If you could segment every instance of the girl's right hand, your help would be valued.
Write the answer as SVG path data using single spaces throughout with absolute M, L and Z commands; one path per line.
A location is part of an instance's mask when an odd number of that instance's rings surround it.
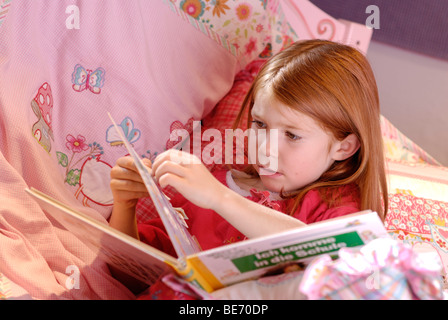
M 118 205 L 125 208 L 131 208 L 136 206 L 139 198 L 148 197 L 149 195 L 132 157 L 126 156 L 118 159 L 115 165 L 111 170 L 110 176 L 111 178 L 110 185 L 114 200 L 114 206 Z M 150 169 L 152 165 L 150 159 L 143 158 L 142 161 Z

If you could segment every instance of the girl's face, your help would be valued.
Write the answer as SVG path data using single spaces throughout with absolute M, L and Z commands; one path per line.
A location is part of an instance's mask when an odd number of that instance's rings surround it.
M 257 145 L 258 149 L 256 160 L 249 158 L 250 163 L 254 163 L 255 168 L 259 174 L 264 187 L 270 191 L 276 192 L 297 190 L 315 181 L 338 159 L 341 143 L 337 140 L 310 117 L 292 109 L 274 99 L 269 89 L 260 89 L 255 98 L 254 104 L 251 111 L 252 123 L 251 127 L 259 133 L 261 128 L 265 130 L 266 134 L 258 134 Z M 259 160 L 269 158 L 269 164 L 264 164 L 267 160 Z M 249 139 L 249 145 L 254 142 Z

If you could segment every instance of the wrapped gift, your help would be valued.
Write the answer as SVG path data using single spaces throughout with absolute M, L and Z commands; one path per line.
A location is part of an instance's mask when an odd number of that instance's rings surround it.
M 443 280 L 441 274 L 441 266 L 439 260 L 433 256 L 429 258 L 412 250 L 412 248 L 389 238 L 374 240 L 357 251 L 346 248 L 340 249 L 338 259 L 334 260 L 328 255 L 322 256 L 313 261 L 306 269 L 303 280 L 300 285 L 300 290 L 310 299 L 370 299 L 374 300 L 385 299 L 443 299 Z

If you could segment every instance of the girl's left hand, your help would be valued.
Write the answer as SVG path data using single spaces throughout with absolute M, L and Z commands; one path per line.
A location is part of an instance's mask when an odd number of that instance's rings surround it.
M 219 205 L 222 194 L 222 192 L 226 192 L 227 188 L 215 178 L 201 162 L 199 158 L 194 155 L 182 151 L 170 149 L 164 152 L 156 158 L 152 166 L 152 172 L 159 184 L 163 188 L 169 185 L 174 188 L 184 196 L 188 200 L 198 206 L 203 208 L 215 210 L 216 206 Z

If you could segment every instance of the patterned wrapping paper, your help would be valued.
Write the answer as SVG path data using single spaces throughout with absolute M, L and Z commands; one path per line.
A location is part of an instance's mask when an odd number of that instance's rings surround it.
M 443 285 L 440 273 L 440 265 L 436 259 L 425 259 L 409 247 L 389 238 L 374 240 L 365 246 L 358 252 L 347 249 L 341 249 L 339 253 L 339 259 L 334 261 L 327 255 L 314 260 L 305 271 L 304 278 L 299 289 L 311 299 L 347 300 L 355 299 L 378 300 L 401 300 L 414 299 L 421 300 L 443 299 Z

